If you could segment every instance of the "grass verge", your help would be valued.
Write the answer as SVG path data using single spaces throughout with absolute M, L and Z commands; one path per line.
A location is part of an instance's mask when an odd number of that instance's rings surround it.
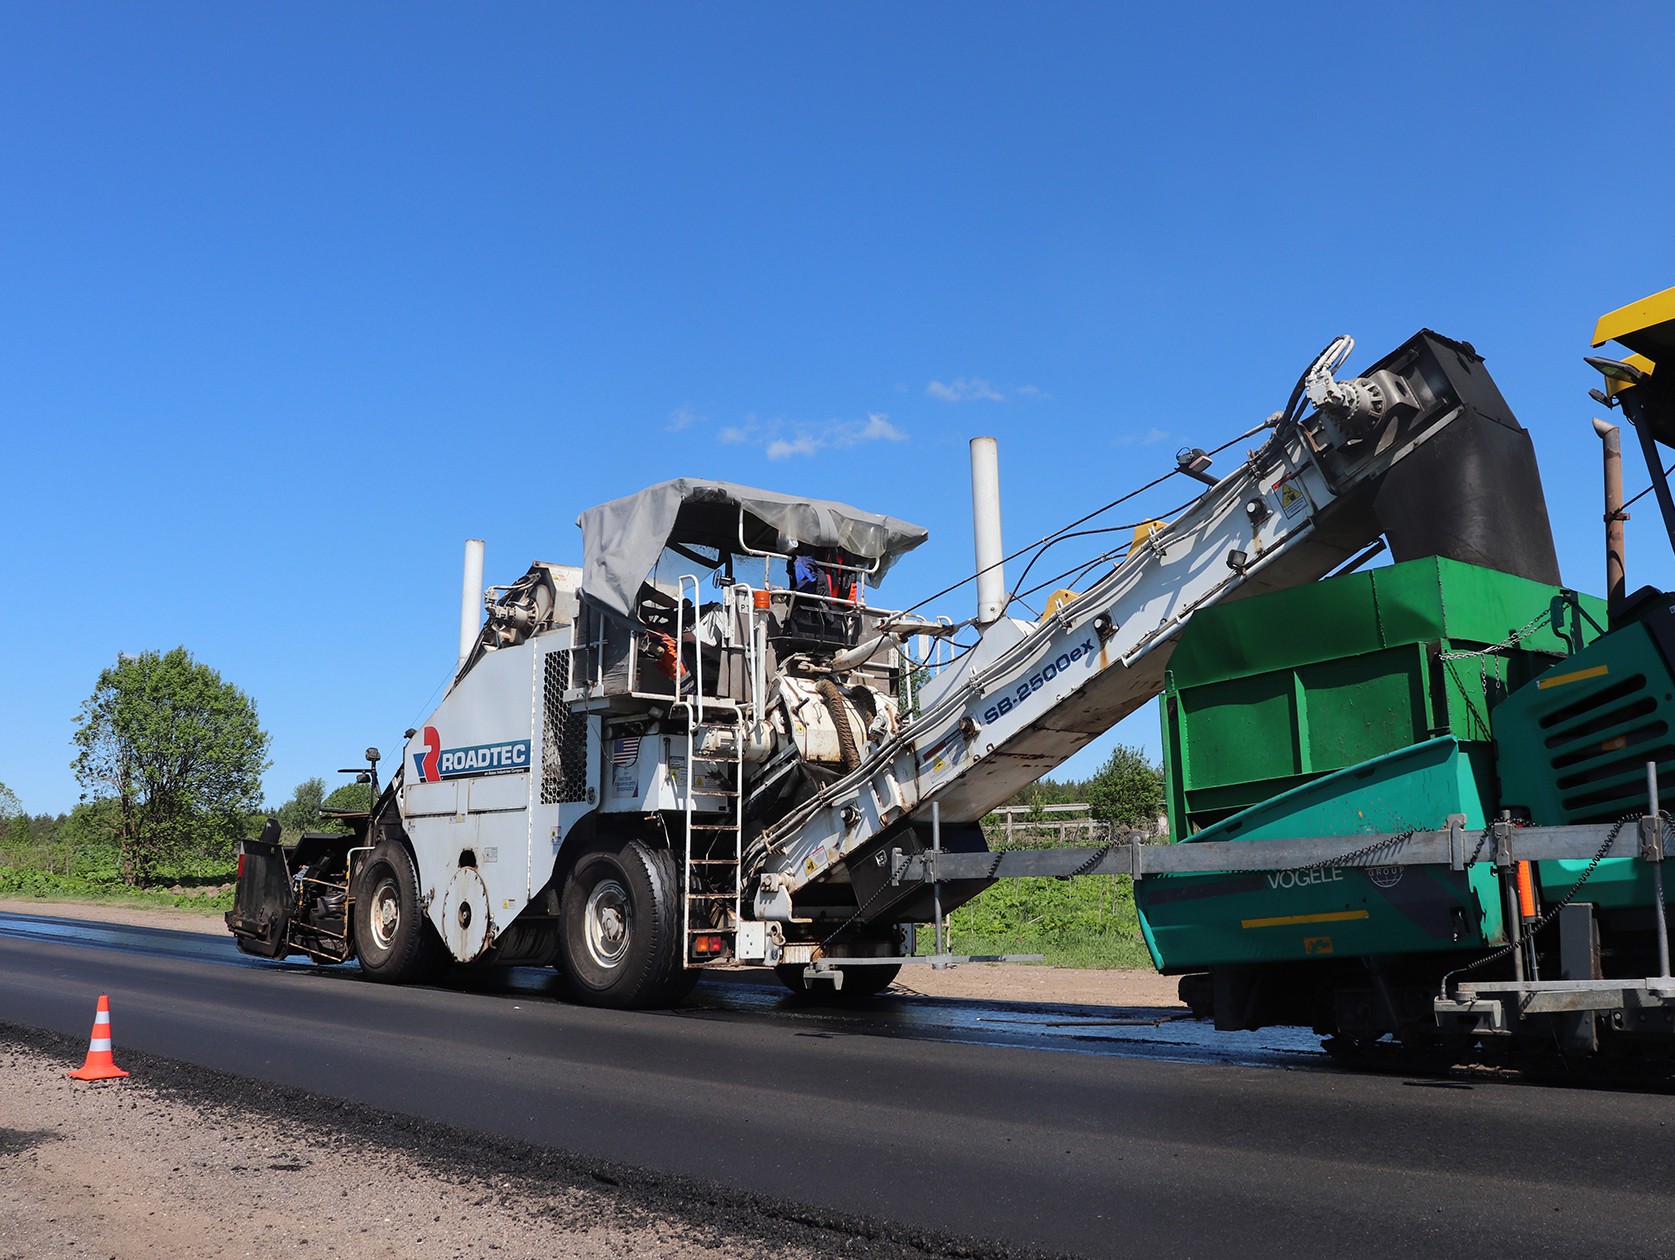
M 948 916 L 951 951 L 961 955 L 1041 953 L 1045 965 L 1089 969 L 1152 969 L 1152 963 L 1141 934 L 1133 899 L 1132 882 L 1127 876 L 1086 876 L 1065 880 L 1038 878 L 999 881 Z M 935 950 L 931 931 L 920 929 L 919 952 L 927 955 Z
M 217 916 L 232 908 L 234 891 L 229 887 L 174 891 L 174 887 L 135 890 L 124 885 L 72 874 L 66 875 L 15 867 L 0 867 L 0 897 L 181 909 Z

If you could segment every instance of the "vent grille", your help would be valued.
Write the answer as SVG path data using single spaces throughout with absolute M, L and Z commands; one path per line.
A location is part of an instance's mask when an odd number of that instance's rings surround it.
M 545 657 L 543 689 L 544 704 L 541 800 L 543 804 L 579 802 L 586 799 L 586 714 L 573 714 L 563 698 L 570 679 L 573 650 L 556 650 Z
M 1636 674 L 1585 694 L 1540 718 L 1547 761 L 1566 823 L 1602 822 L 1645 809 L 1645 766 L 1648 761 L 1667 762 L 1675 753 L 1667 722 L 1657 716 L 1657 698 L 1650 693 L 1645 673 Z

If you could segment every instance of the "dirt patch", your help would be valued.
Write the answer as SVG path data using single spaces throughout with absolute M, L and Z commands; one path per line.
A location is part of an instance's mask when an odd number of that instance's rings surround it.
M 1182 1007 L 1178 994 L 1179 978 L 1148 971 L 1088 970 L 1008 963 L 970 963 L 938 971 L 926 966 L 905 967 L 892 991 L 905 991 L 933 997 L 1063 1005 Z

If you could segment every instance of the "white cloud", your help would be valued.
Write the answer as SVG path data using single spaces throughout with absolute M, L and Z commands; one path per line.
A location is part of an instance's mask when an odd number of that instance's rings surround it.
M 1016 396 L 1038 400 L 1051 400 L 1052 395 L 1036 386 L 1027 384 L 1018 387 L 1013 391 Z
M 863 441 L 878 440 L 901 441 L 906 439 L 906 434 L 890 423 L 885 413 L 870 413 L 866 422 L 852 440 L 845 445 L 853 445 Z
M 1166 430 L 1153 426 L 1142 433 L 1127 433 L 1113 439 L 1113 444 L 1120 446 L 1132 446 L 1137 445 L 1148 446 L 1169 440 L 1172 435 Z
M 907 441 L 907 434 L 891 423 L 885 413 L 869 413 L 864 419 L 811 422 L 776 419 L 764 421 L 750 415 L 742 424 L 724 427 L 717 438 L 726 443 L 758 446 L 773 461 L 798 456 L 813 456 L 824 450 L 841 450 L 876 441 Z
M 670 413 L 665 428 L 667 432 L 679 432 L 702 422 L 707 418 L 695 413 L 690 406 L 683 404 Z
M 771 439 L 764 448 L 768 458 L 774 460 L 788 458 L 795 455 L 813 455 L 820 449 L 820 445 L 812 435 L 804 433 L 788 440 L 780 438 Z
M 948 383 L 933 379 L 927 386 L 925 391 L 927 395 L 938 400 L 948 402 L 983 401 L 1004 401 L 1004 395 L 986 380 L 961 376 Z

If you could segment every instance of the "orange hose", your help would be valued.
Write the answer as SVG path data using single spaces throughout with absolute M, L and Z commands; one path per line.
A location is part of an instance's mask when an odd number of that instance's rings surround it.
M 1531 863 L 1525 859 L 1517 862 L 1516 877 L 1520 911 L 1521 917 L 1526 920 L 1532 920 L 1537 917 L 1535 895 L 1533 884 Z

